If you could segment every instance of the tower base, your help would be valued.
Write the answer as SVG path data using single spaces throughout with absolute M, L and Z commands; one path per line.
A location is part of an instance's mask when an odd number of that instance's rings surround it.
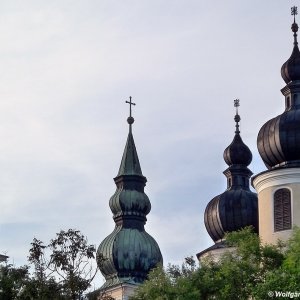
M 205 264 L 205 262 L 208 258 L 209 259 L 215 262 L 218 262 L 222 256 L 223 255 L 227 252 L 231 252 L 235 251 L 235 248 L 233 247 L 228 247 L 225 242 L 226 241 L 221 241 L 217 242 L 212 246 L 204 250 L 197 254 L 196 255 L 199 261 L 199 264 Z
M 102 300 L 107 298 L 104 298 L 109 296 L 111 297 L 115 300 L 128 300 L 130 296 L 133 296 L 135 289 L 139 286 L 135 284 L 122 283 L 108 288 L 101 291 L 97 299 L 98 300 Z

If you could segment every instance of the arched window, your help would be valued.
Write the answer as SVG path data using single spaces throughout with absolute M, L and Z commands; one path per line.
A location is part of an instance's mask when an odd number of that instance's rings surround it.
M 274 195 L 274 231 L 279 231 L 291 229 L 292 225 L 291 218 L 291 193 L 289 189 L 284 188 L 276 191 Z

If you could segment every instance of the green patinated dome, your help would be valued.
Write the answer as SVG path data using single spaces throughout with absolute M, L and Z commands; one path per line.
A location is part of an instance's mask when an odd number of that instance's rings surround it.
M 116 191 L 110 199 L 109 203 L 113 216 L 116 225 L 114 231 L 102 241 L 97 251 L 97 262 L 100 270 L 107 282 L 101 287 L 103 289 L 123 283 L 137 284 L 143 282 L 146 278 L 149 271 L 157 265 L 163 263 L 163 259 L 157 242 L 145 231 L 144 226 L 146 222 L 146 215 L 151 211 L 151 204 L 148 197 L 144 192 L 144 188 L 147 180 L 142 174 L 140 165 L 131 129 L 131 123 L 129 123 L 130 128 L 118 175 L 114 180 L 116 184 Z
M 157 242 L 147 233 L 143 230 L 129 228 L 125 228 L 121 226 L 116 226 L 114 231 L 101 243 L 97 251 L 97 255 L 102 254 L 106 259 L 102 264 L 100 269 L 106 280 L 105 287 L 113 285 L 116 282 L 123 282 L 140 283 L 145 280 L 150 270 L 155 267 L 158 263 L 162 263 L 162 256 Z
M 128 188 L 128 183 L 123 182 L 123 184 L 118 187 L 114 195 L 110 199 L 109 204 L 115 219 L 119 216 L 125 217 L 126 216 L 132 216 L 134 215 L 141 218 L 141 220 L 146 220 L 146 215 L 150 212 L 151 208 L 151 204 L 147 195 L 143 192 Z

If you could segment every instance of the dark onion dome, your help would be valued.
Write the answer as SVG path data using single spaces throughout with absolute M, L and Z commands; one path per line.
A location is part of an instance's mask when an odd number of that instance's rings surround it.
M 241 116 L 237 115 L 235 116 L 236 126 L 237 126 L 234 138 L 232 142 L 224 151 L 223 157 L 227 165 L 232 166 L 230 165 L 238 164 L 247 166 L 251 163 L 252 159 L 252 154 L 250 150 L 247 145 L 244 144 L 241 137 L 239 133 L 240 133 L 238 127 L 238 122 L 240 121 L 240 117 Z
M 297 41 L 297 35 L 298 25 L 294 22 L 292 29 L 294 33 L 294 47 L 292 55 L 286 63 L 282 66 L 281 73 L 284 80 L 287 84 L 281 91 L 285 97 L 285 111 L 280 115 L 270 120 L 263 125 L 259 132 L 257 140 L 258 151 L 266 166 L 269 169 L 280 167 L 287 167 L 300 166 L 300 54 Z
M 286 83 L 287 84 L 292 81 L 299 80 L 300 80 L 300 52 L 298 47 L 297 36 L 298 27 L 297 23 L 294 22 L 291 28 L 294 33 L 294 47 L 292 53 L 290 57 L 282 66 L 281 71 L 281 75 L 283 79 Z
M 208 232 L 212 239 L 216 242 L 223 239 L 226 232 L 230 232 L 238 230 L 244 227 L 252 225 L 258 233 L 258 218 L 257 195 L 249 190 L 245 190 L 243 187 L 238 188 L 230 187 L 230 189 L 212 199 L 207 206 L 205 211 L 204 218 L 205 225 Z
M 280 167 L 300 166 L 300 106 L 297 108 L 291 109 L 265 123 L 260 130 L 258 135 L 257 144 L 259 153 L 265 164 L 268 169 Z
M 252 173 L 247 167 L 251 162 L 252 158 L 251 151 L 243 142 L 240 136 L 239 125 L 240 118 L 238 114 L 235 115 L 236 127 L 235 136 L 231 144 L 224 150 L 224 160 L 230 166 L 223 172 L 227 179 L 227 190 L 223 193 L 213 198 L 207 205 L 204 215 L 204 222 L 207 230 L 212 239 L 216 242 L 223 239 L 226 232 L 230 232 L 235 231 L 247 226 L 253 226 L 255 231 L 258 232 L 258 213 L 257 194 L 249 190 L 249 180 Z
M 143 192 L 147 179 L 142 174 L 140 165 L 134 141 L 131 126 L 134 120 L 131 116 L 127 120 L 129 124 L 129 132 L 119 171 L 117 176 L 114 180 L 116 184 L 116 192 L 110 199 L 109 203 L 113 216 L 116 225 L 114 231 L 102 241 L 97 251 L 97 262 L 100 270 L 106 280 L 105 284 L 100 288 L 103 289 L 124 283 L 129 283 L 134 284 L 143 282 L 146 278 L 150 270 L 158 264 L 162 264 L 163 260 L 159 247 L 156 241 L 145 231 L 144 226 L 146 222 L 146 215 L 151 211 L 151 205 L 147 195 Z

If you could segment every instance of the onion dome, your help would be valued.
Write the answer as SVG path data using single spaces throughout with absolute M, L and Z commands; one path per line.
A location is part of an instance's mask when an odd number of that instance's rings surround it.
M 282 66 L 281 73 L 284 80 L 287 84 L 281 91 L 285 97 L 285 111 L 280 115 L 268 121 L 263 125 L 258 134 L 257 143 L 259 153 L 267 168 L 270 169 L 281 167 L 300 167 L 300 54 L 298 46 L 297 37 L 298 26 L 295 22 L 295 15 L 298 13 L 296 7 L 292 7 L 292 13 L 294 16 L 294 22 L 292 26 L 292 30 L 294 33 L 294 48 L 291 56 L 287 62 Z
M 247 166 L 251 163 L 252 159 L 252 154 L 250 150 L 247 145 L 244 144 L 240 135 L 239 126 L 240 117 L 237 113 L 234 119 L 236 123 L 236 129 L 234 138 L 232 142 L 224 151 L 223 157 L 227 165 L 229 166 L 239 164 L 237 165 L 242 165 Z
M 292 53 L 290 57 L 282 66 L 281 71 L 281 75 L 283 79 L 286 83 L 287 84 L 292 81 L 299 80 L 300 80 L 300 52 L 298 46 L 297 38 L 298 26 L 296 22 L 295 21 L 295 17 L 294 18 L 294 22 L 291 27 L 292 30 L 294 34 L 294 47 Z M 296 13 L 293 15 L 295 16 Z
M 249 190 L 249 181 L 252 173 L 247 167 L 251 162 L 252 158 L 252 154 L 248 147 L 243 142 L 240 136 L 239 125 L 240 117 L 237 112 L 235 117 L 236 127 L 235 136 L 231 144 L 224 150 L 224 159 L 229 167 L 223 172 L 227 179 L 227 190 L 223 193 L 213 198 L 208 204 L 205 211 L 204 218 L 205 225 L 208 232 L 212 239 L 217 242 L 223 239 L 226 232 L 230 232 L 235 231 L 247 226 L 253 226 L 255 231 L 258 232 L 258 219 L 257 194 Z M 235 100 L 235 107 L 239 107 L 239 100 Z
M 143 282 L 146 279 L 148 272 L 158 264 L 163 262 L 162 256 L 157 242 L 145 231 L 144 226 L 146 222 L 146 215 L 151 211 L 151 205 L 148 197 L 144 192 L 144 188 L 147 180 L 142 173 L 137 153 L 132 133 L 132 125 L 134 120 L 131 116 L 131 105 L 135 105 L 130 98 L 130 108 L 130 117 L 126 120 L 129 124 L 129 132 L 119 171 L 117 176 L 114 180 L 116 185 L 116 191 L 110 199 L 109 203 L 115 224 L 115 228 L 113 232 L 102 241 L 97 251 L 97 262 L 100 270 L 107 282 L 100 289 L 105 289 L 123 283 L 135 284 Z

